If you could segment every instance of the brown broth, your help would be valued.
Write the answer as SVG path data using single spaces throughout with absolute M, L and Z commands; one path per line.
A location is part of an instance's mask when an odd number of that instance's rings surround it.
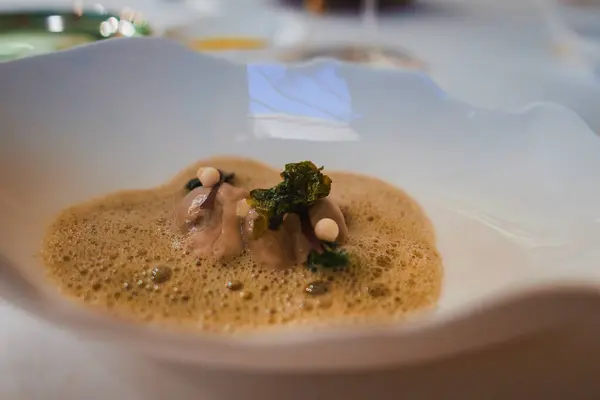
M 401 318 L 408 313 L 434 306 L 439 296 L 442 278 L 442 262 L 436 249 L 433 228 L 418 204 L 402 191 L 374 178 L 347 173 L 324 171 L 333 179 L 332 196 L 339 200 L 349 228 L 350 239 L 345 247 L 351 255 L 352 264 L 347 268 L 337 271 L 319 269 L 314 272 L 302 265 L 286 270 L 270 270 L 255 264 L 248 253 L 224 263 L 208 259 L 198 260 L 184 247 L 185 237 L 173 224 L 173 210 L 186 193 L 183 187 L 200 166 L 212 166 L 237 174 L 233 184 L 246 188 L 271 187 L 280 181 L 278 170 L 249 159 L 230 157 L 219 157 L 201 161 L 186 169 L 166 185 L 148 190 L 124 191 L 71 207 L 61 212 L 47 231 L 42 252 L 49 278 L 68 296 L 128 319 L 188 327 L 207 331 L 228 332 L 262 328 L 274 325 L 319 325 L 334 321 L 389 321 Z

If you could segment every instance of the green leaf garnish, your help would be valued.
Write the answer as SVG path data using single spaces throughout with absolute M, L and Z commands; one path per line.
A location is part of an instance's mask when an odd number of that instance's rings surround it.
M 302 216 L 315 202 L 328 196 L 331 189 L 332 180 L 321 172 L 323 167 L 319 168 L 310 161 L 301 161 L 303 162 L 286 164 L 284 170 L 280 175 L 283 181 L 271 189 L 256 189 L 251 191 L 247 203 L 255 209 L 259 216 L 254 222 L 253 237 L 258 239 L 267 229 L 276 230 L 283 222 L 284 216 L 288 213 L 294 213 Z
M 320 253 L 315 250 L 311 251 L 307 260 L 306 266 L 314 270 L 319 266 L 326 268 L 345 267 L 349 262 L 348 253 L 343 249 L 338 248 L 338 245 L 334 243 L 322 243 L 323 251 Z

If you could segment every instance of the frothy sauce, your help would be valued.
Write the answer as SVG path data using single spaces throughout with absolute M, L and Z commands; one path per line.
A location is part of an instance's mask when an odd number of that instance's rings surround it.
M 219 157 L 201 161 L 186 169 L 166 185 L 148 190 L 123 191 L 71 207 L 61 212 L 47 231 L 42 251 L 49 278 L 68 296 L 120 317 L 215 332 L 234 332 L 264 328 L 275 325 L 320 325 L 335 321 L 387 321 L 399 319 L 411 312 L 434 306 L 439 296 L 442 278 L 442 262 L 436 249 L 433 228 L 418 204 L 402 191 L 374 178 L 347 173 L 325 171 L 333 180 L 331 195 L 339 200 L 348 225 L 349 239 L 345 247 L 351 255 L 351 266 L 341 270 L 309 269 L 302 265 L 290 269 L 276 270 L 257 265 L 248 253 L 225 262 L 196 258 L 184 245 L 186 238 L 175 224 L 174 210 L 186 193 L 184 187 L 200 166 L 212 166 L 235 174 L 234 185 L 249 189 L 270 187 L 280 182 L 279 171 L 254 160 L 231 157 Z

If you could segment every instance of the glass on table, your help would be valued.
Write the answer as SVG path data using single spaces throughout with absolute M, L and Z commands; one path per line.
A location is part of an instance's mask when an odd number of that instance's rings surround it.
M 72 8 L 59 8 L 47 10 L 10 10 L 0 13 L 0 61 L 6 61 L 68 49 L 88 43 L 113 37 L 147 36 L 151 33 L 149 26 L 141 16 L 133 11 L 125 13 L 112 13 L 102 8 L 94 7 L 84 8 L 81 2 L 76 2 Z
M 290 51 L 285 52 L 280 59 L 290 62 L 303 62 L 318 58 L 331 58 L 353 63 L 364 64 L 375 67 L 394 68 L 423 71 L 426 67 L 426 63 L 398 44 L 398 38 L 384 35 L 380 29 L 381 16 L 396 16 L 400 14 L 413 4 L 414 0 L 300 0 L 292 3 L 301 4 L 302 8 L 310 15 L 307 20 L 309 34 L 304 42 Z

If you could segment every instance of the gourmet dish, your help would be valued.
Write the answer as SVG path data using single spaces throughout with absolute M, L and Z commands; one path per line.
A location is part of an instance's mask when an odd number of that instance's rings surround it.
M 375 178 L 343 172 L 329 172 L 309 161 L 286 164 L 281 172 L 250 158 L 218 157 L 198 162 L 183 171 L 167 184 L 153 189 L 124 191 L 76 205 L 61 212 L 49 228 L 43 243 L 42 254 L 49 278 L 68 296 L 120 317 L 215 332 L 238 332 L 278 325 L 325 324 L 337 321 L 386 321 L 399 319 L 411 312 L 434 306 L 440 294 L 442 266 L 432 226 L 417 203 L 402 191 Z

